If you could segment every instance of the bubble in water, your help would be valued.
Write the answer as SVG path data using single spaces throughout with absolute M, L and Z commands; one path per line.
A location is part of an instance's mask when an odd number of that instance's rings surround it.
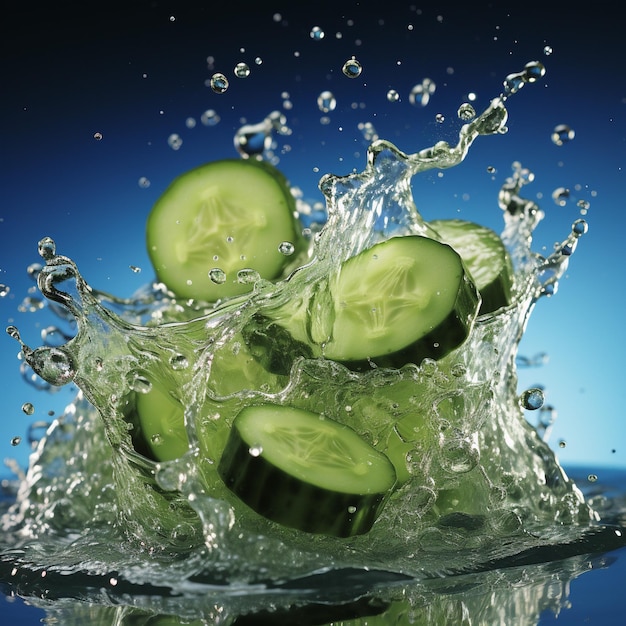
M 470 121 L 476 117 L 476 112 L 474 108 L 471 104 L 467 103 L 463 103 L 459 108 L 457 112 L 458 117 L 463 121 Z
M 152 387 L 152 383 L 148 379 L 143 376 L 139 375 L 135 375 L 132 379 L 129 384 L 130 388 L 136 392 L 146 394 L 151 391 Z
M 216 93 L 221 94 L 227 91 L 229 86 L 229 82 L 225 75 L 220 72 L 213 74 L 210 80 L 210 86 L 212 90 Z
M 212 268 L 208 273 L 210 280 L 216 284 L 221 284 L 225 283 L 226 279 L 226 274 L 222 269 L 218 268 Z
M 310 34 L 311 39 L 318 41 L 323 39 L 325 35 L 324 31 L 320 28 L 320 27 L 316 26 L 311 29 Z
M 559 206 L 565 206 L 570 196 L 570 190 L 566 188 L 562 187 L 558 187 L 553 191 L 552 196 L 553 201 Z
M 565 124 L 558 124 L 554 129 L 551 135 L 551 139 L 554 144 L 558 146 L 562 146 L 575 138 L 575 131 Z
M 174 150 L 179 150 L 182 145 L 183 141 L 181 137 L 177 134 L 173 133 L 169 135 L 167 142 L 170 147 Z
M 234 69 L 234 73 L 236 77 L 241 79 L 246 78 L 250 75 L 250 69 L 248 65 L 244 62 L 240 62 L 236 64 Z
M 329 91 L 324 91 L 319 94 L 317 100 L 317 104 L 320 111 L 326 113 L 335 110 L 337 102 L 335 97 L 333 93 Z
M 288 241 L 284 241 L 280 243 L 278 248 L 279 252 L 287 256 L 288 256 L 294 253 L 295 249 L 295 248 L 294 244 Z
M 524 391 L 519 398 L 520 405 L 527 410 L 539 410 L 543 405 L 545 400 L 543 390 L 539 388 L 531 388 Z
M 211 109 L 207 109 L 201 116 L 201 121 L 203 125 L 208 126 L 214 126 L 219 123 L 220 117 L 215 110 Z
M 25 414 L 30 416 L 34 414 L 35 410 L 34 406 L 31 402 L 26 402 L 22 405 L 21 409 Z
M 389 89 L 386 95 L 388 101 L 391 102 L 397 102 L 400 100 L 400 96 L 398 92 L 394 89 Z
M 260 275 L 256 270 L 249 268 L 245 268 L 237 271 L 237 281 L 242 284 L 252 284 L 260 279 Z
M 349 78 L 356 78 L 360 76 L 362 72 L 362 66 L 358 60 L 354 56 L 352 58 L 346 61 L 343 66 L 342 69 L 343 74 Z
M 138 180 L 138 185 L 142 188 L 148 188 L 151 184 L 150 180 L 146 177 L 141 176 Z
M 0 283 L 0 297 L 5 297 L 10 293 L 10 289 L 8 285 Z
M 177 354 L 170 357 L 169 362 L 172 369 L 177 370 L 184 370 L 189 366 L 189 362 L 186 356 L 181 354 Z

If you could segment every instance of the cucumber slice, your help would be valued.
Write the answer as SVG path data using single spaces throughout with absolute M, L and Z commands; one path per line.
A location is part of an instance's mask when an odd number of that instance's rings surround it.
M 174 180 L 154 205 L 147 222 L 147 249 L 158 279 L 179 297 L 212 302 L 250 291 L 253 283 L 238 280 L 238 271 L 251 270 L 262 278 L 270 280 L 279 277 L 291 258 L 278 250 L 283 242 L 290 242 L 298 250 L 302 247 L 303 239 L 295 217 L 295 200 L 284 177 L 276 168 L 264 162 L 236 159 L 227 159 L 206 164 L 186 172 Z
M 263 404 L 244 408 L 236 417 L 217 470 L 227 487 L 257 513 L 280 524 L 308 532 L 344 537 L 365 533 L 371 528 L 396 481 L 394 467 L 386 456 L 372 447 L 348 426 L 311 412 L 286 406 Z
M 435 220 L 429 223 L 439 235 L 442 241 L 449 244 L 458 252 L 481 295 L 482 301 L 479 313 L 481 315 L 492 312 L 510 304 L 513 280 L 513 268 L 511 259 L 500 237 L 491 229 L 471 222 L 455 219 L 453 220 Z
M 373 362 L 377 366 L 400 367 L 410 362 L 418 364 L 425 358 L 440 359 L 457 347 L 467 338 L 476 317 L 480 299 L 477 291 L 467 274 L 460 256 L 449 246 L 422 236 L 394 237 L 376 245 L 344 262 L 336 273 L 329 277 L 325 288 L 316 290 L 309 301 L 294 298 L 279 309 L 263 311 L 264 330 L 256 317 L 253 325 L 242 333 L 253 355 L 263 355 L 261 362 L 270 367 L 278 363 L 283 374 L 285 367 L 285 356 L 300 351 L 301 356 L 310 357 L 300 346 L 310 346 L 312 354 L 344 363 L 353 369 L 370 368 Z M 283 336 L 285 328 L 293 340 L 288 349 Z M 276 346 L 280 346 L 280 354 L 276 354 Z
M 161 461 L 173 460 L 180 457 L 188 451 L 189 445 L 184 420 L 183 406 L 162 387 L 154 383 L 148 393 L 135 393 L 135 410 L 143 440 L 154 460 Z

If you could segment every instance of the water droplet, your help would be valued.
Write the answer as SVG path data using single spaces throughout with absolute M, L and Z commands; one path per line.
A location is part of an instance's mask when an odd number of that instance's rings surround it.
M 254 457 L 258 457 L 262 454 L 263 450 L 262 446 L 258 445 L 254 445 L 249 448 L 249 454 Z
M 438 123 L 442 123 L 445 121 L 445 117 L 443 114 L 439 113 L 435 115 L 435 121 Z
M 132 265 L 129 266 L 129 267 L 133 273 L 137 273 L 135 274 L 141 273 L 141 271 L 142 271 L 140 267 Z
M 346 61 L 343 66 L 342 69 L 343 74 L 349 78 L 356 78 L 360 76 L 362 72 L 362 67 L 359 61 L 354 57 Z
M 257 56 L 254 61 L 256 65 L 262 65 L 263 61 L 262 58 Z
M 260 279 L 260 275 L 256 270 L 248 268 L 244 268 L 237 272 L 237 279 L 238 283 L 245 284 L 252 284 Z
M 216 284 L 221 284 L 225 283 L 226 279 L 226 275 L 224 271 L 219 268 L 212 268 L 208 273 L 209 278 Z
M 38 243 L 38 251 L 41 257 L 46 260 L 51 260 L 55 256 L 56 252 L 56 247 L 55 243 L 53 239 L 49 237 L 43 237 Z
M 30 416 L 34 414 L 35 410 L 34 406 L 31 402 L 26 402 L 22 405 L 21 409 L 25 414 Z
M 20 436 L 16 436 L 11 439 L 11 446 L 17 446 L 21 443 L 22 439 Z
M 436 91 L 436 83 L 429 78 L 424 78 L 421 83 L 419 83 L 413 86 L 409 94 L 409 100 L 412 105 L 424 107 L 428 104 L 431 96 Z
M 457 112 L 458 117 L 463 121 L 470 121 L 476 117 L 476 112 L 474 108 L 471 104 L 467 103 L 463 103 L 459 108 Z
M 598 480 L 598 476 L 592 473 L 588 475 L 587 480 L 592 483 L 596 482 Z
M 234 69 L 234 73 L 236 77 L 241 79 L 246 78 L 250 75 L 250 69 L 248 65 L 244 62 L 240 62 L 236 64 Z
M 553 191 L 552 196 L 553 201 L 559 206 L 565 206 L 570 196 L 570 190 L 563 187 L 559 187 Z
M 152 435 L 151 434 L 150 440 L 152 444 L 152 445 L 157 446 L 161 445 L 163 442 L 163 438 L 161 434 L 160 433 L 156 433 Z
M 561 448 L 565 448 L 567 446 L 567 442 L 564 440 L 559 440 L 558 445 Z
M 118 579 L 114 577 L 111 577 L 109 580 L 109 584 L 112 586 L 116 586 L 118 583 Z
M 238 129 L 234 138 L 234 144 L 236 149 L 243 158 L 249 158 L 263 155 L 263 153 L 271 148 L 272 144 L 272 123 L 266 118 L 263 122 L 256 124 L 245 125 Z
M 356 513 L 357 509 L 357 507 L 353 505 L 351 505 L 347 507 L 348 513 L 352 514 Z
M 524 70 L 524 80 L 530 83 L 534 82 L 545 75 L 546 71 L 545 66 L 541 62 L 537 61 L 533 61 L 526 64 Z
M 220 117 L 214 109 L 209 109 L 202 113 L 200 118 L 203 125 L 208 126 L 214 126 L 219 123 Z
M 5 284 L 1 284 L 0 282 L 0 297 L 5 297 L 9 294 L 10 290 L 9 286 Z
M 12 338 L 18 341 L 21 341 L 21 339 L 19 331 L 16 326 L 10 325 L 6 327 L 6 333 Z
M 61 349 L 53 347 L 41 347 L 27 354 L 27 361 L 34 371 L 45 381 L 56 386 L 61 386 L 73 379 L 75 372 L 71 357 Z
M 335 110 L 337 103 L 335 97 L 332 92 L 328 91 L 324 91 L 320 93 L 317 99 L 317 104 L 320 111 L 326 113 Z
M 102 140 L 103 136 L 102 133 L 98 132 L 95 132 L 93 136 L 95 140 L 99 141 Z
M 588 223 L 583 219 L 578 219 L 572 223 L 572 232 L 574 236 L 579 237 L 587 233 L 588 231 Z
M 191 117 L 187 117 L 185 121 L 185 126 L 190 129 L 195 128 L 196 124 L 196 122 L 195 118 Z
M 146 394 L 150 392 L 152 388 L 152 383 L 148 379 L 143 376 L 139 375 L 135 375 L 130 382 L 130 388 L 136 392 Z
M 147 188 L 151 185 L 150 180 L 146 177 L 141 176 L 138 180 L 138 185 L 142 188 Z
M 507 95 L 515 94 L 523 87 L 526 82 L 525 75 L 522 71 L 522 73 L 513 73 L 508 75 L 503 82 L 504 89 L 504 93 Z
M 549 56 L 553 53 L 553 50 L 551 46 L 547 45 L 543 48 L 543 51 L 544 55 Z
M 167 142 L 170 147 L 174 150 L 179 150 L 182 145 L 183 141 L 181 137 L 176 133 L 173 133 L 169 135 Z
M 320 27 L 316 26 L 311 29 L 310 34 L 311 39 L 318 41 L 323 39 L 325 35 L 324 31 L 320 28 Z
M 220 72 L 213 74 L 210 80 L 210 86 L 212 90 L 216 93 L 221 94 L 227 91 L 229 86 L 229 82 L 225 75 Z
M 177 354 L 170 357 L 169 362 L 173 370 L 177 371 L 186 369 L 189 365 L 188 359 L 185 355 L 181 354 Z
M 398 92 L 394 89 L 389 89 L 386 95 L 388 101 L 391 102 L 397 102 L 400 100 L 400 96 Z
M 562 146 L 575 138 L 575 131 L 571 129 L 568 125 L 564 124 L 558 124 L 554 129 L 551 135 L 551 139 L 554 144 L 558 146 Z
M 284 241 L 280 243 L 278 248 L 279 252 L 287 256 L 288 256 L 294 253 L 295 249 L 295 248 L 294 244 L 288 241 Z
M 531 388 L 524 391 L 519 398 L 519 402 L 522 408 L 529 410 L 539 410 L 543 405 L 545 400 L 543 390 L 539 388 Z

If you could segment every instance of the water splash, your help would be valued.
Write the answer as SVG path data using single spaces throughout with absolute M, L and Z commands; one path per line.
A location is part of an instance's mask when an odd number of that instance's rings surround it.
M 440 362 L 429 360 L 397 370 L 382 368 L 356 373 L 328 360 L 300 358 L 288 373 L 270 374 L 247 356 L 242 334 L 259 313 L 295 298 L 323 305 L 324 280 L 341 262 L 389 237 L 413 234 L 439 237 L 418 212 L 409 186 L 412 177 L 435 168 L 444 169 L 461 164 L 477 137 L 503 133 L 507 126 L 506 99 L 542 73 L 536 63 L 511 79 L 507 93 L 493 100 L 484 112 L 462 126 L 456 146 L 443 142 L 409 155 L 385 139 L 370 144 L 365 170 L 344 176 L 326 174 L 319 183 L 327 204 L 328 220 L 312 241 L 311 261 L 275 285 L 246 275 L 241 279 L 256 281 L 253 295 L 217 305 L 179 302 L 159 285 L 129 304 L 103 298 L 88 285 L 70 258 L 57 254 L 53 240 L 45 237 L 38 246 L 45 265 L 36 272 L 41 293 L 75 317 L 79 331 L 71 340 L 31 349 L 13 326 L 8 333 L 20 343 L 25 362 L 51 386 L 73 381 L 81 390 L 72 410 L 53 424 L 38 453 L 9 527 L 27 527 L 31 537 L 94 525 L 93 498 L 104 508 L 94 519 L 120 531 L 134 545 L 146 546 L 168 560 L 168 581 L 174 566 L 185 580 L 206 569 L 227 572 L 230 580 L 294 576 L 329 567 L 376 567 L 418 575 L 441 570 L 443 557 L 449 569 L 468 567 L 536 545 L 533 533 L 588 525 L 595 517 L 536 430 L 525 420 L 516 388 L 516 349 L 536 300 L 554 292 L 587 225 L 581 219 L 547 259 L 531 251 L 533 233 L 544 213 L 521 193 L 534 175 L 517 163 L 497 196 L 505 220 L 502 238 L 514 262 L 513 304 L 507 308 L 479 318 L 468 341 Z M 233 417 L 252 400 L 283 403 L 333 415 L 382 451 L 395 450 L 405 457 L 401 484 L 371 532 L 346 544 L 332 537 L 306 536 L 257 517 L 233 499 L 214 471 Z M 174 400 L 180 404 L 188 439 L 188 452 L 176 460 L 154 463 L 144 452 L 133 416 L 135 395 L 149 390 L 154 382 L 174 392 Z M 272 114 L 257 128 L 242 129 L 236 139 L 248 157 L 264 155 L 267 136 L 283 118 Z M 57 501 L 78 473 L 95 476 L 78 500 L 91 505 L 46 517 L 45 510 L 64 510 Z M 67 432 L 74 447 L 82 449 L 80 460 L 52 471 L 51 459 L 67 456 Z M 55 553 L 63 563 L 81 552 Z M 258 150 L 249 147 L 256 136 L 261 138 Z M 141 574 L 158 578 L 162 574 L 155 570 Z M 108 304 L 121 305 L 116 314 Z M 184 553 L 184 566 L 176 558 Z

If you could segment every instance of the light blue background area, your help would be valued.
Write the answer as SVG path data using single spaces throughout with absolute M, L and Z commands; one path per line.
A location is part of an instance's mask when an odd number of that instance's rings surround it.
M 430 172 L 414 180 L 415 201 L 426 217 L 460 217 L 502 228 L 496 194 L 516 159 L 535 173 L 536 181 L 524 189 L 546 212 L 533 249 L 545 253 L 568 234 L 572 222 L 580 216 L 579 200 L 589 201 L 589 233 L 583 237 L 555 297 L 538 302 L 520 350 L 525 356 L 548 353 L 543 367 L 520 370 L 520 390 L 540 384 L 558 414 L 550 439 L 564 465 L 583 464 L 601 476 L 603 466 L 626 466 L 626 438 L 622 425 L 624 400 L 623 355 L 626 342 L 623 307 L 624 169 L 626 130 L 626 92 L 623 79 L 624 44 L 621 35 L 606 47 L 618 19 L 599 11 L 579 15 L 572 6 L 564 16 L 527 7 L 489 8 L 486 3 L 418 12 L 407 3 L 383 3 L 376 11 L 359 8 L 306 15 L 295 2 L 283 9 L 259 5 L 251 15 L 213 15 L 163 8 L 124 28 L 112 16 L 84 17 L 83 22 L 59 24 L 59 36 L 15 42 L 3 49 L 4 90 L 1 115 L 0 281 L 11 289 L 0 301 L 1 325 L 16 324 L 28 345 L 41 345 L 40 330 L 55 321 L 49 310 L 20 313 L 19 308 L 34 286 L 25 269 L 39 260 L 36 243 L 45 235 L 55 238 L 58 252 L 73 258 L 92 287 L 126 297 L 153 278 L 144 245 L 144 224 L 152 203 L 176 175 L 207 160 L 236 156 L 232 136 L 244 121 L 256 123 L 273 110 L 283 110 L 292 134 L 276 137 L 280 168 L 309 200 L 322 200 L 316 183 L 324 172 L 343 174 L 364 168 L 366 144 L 358 124 L 371 121 L 380 136 L 394 142 L 403 151 L 414 152 L 442 140 L 454 142 L 460 125 L 455 112 L 471 91 L 477 94 L 476 109 L 480 111 L 500 92 L 504 77 L 536 59 L 546 63 L 547 76 L 510 99 L 507 135 L 479 139 L 462 165 L 444 173 Z M 75 392 L 69 387 L 52 394 L 37 391 L 20 377 L 16 341 L 0 336 L 0 368 L 3 410 L 0 416 L 0 455 L 27 464 L 29 423 L 60 414 Z M 416 109 L 408 100 L 410 88 L 427 76 L 438 86 L 428 106 Z M 316 103 L 318 93 L 330 89 L 339 102 L 325 125 Z M 216 95 L 204 84 L 214 71 L 223 71 L 232 83 L 226 94 Z M 569 124 L 576 132 L 574 140 L 558 148 L 549 138 L 556 124 Z M 354 54 L 364 66 L 362 76 L 352 81 L 341 74 L 342 63 Z M 570 201 L 561 208 L 550 199 L 555 188 L 570 188 Z M 234 77 L 232 67 L 244 59 L 252 70 L 245 81 Z M 199 117 L 210 108 L 222 118 L 216 126 L 204 126 Z M 179 133 L 184 142 L 178 152 L 167 146 L 170 133 Z M 313 26 L 323 27 L 326 37 L 316 42 L 308 35 Z M 21 411 L 23 402 L 32 402 L 36 411 L 30 418 Z M 400 102 L 388 102 L 387 90 L 398 90 Z M 151 180 L 148 188 L 139 186 L 141 176 Z M 190 116 L 197 122 L 193 129 L 185 124 Z M 207 68 L 207 57 L 214 57 L 214 69 Z M 554 49 L 549 57 L 542 51 L 547 44 Z M 440 125 L 434 118 L 439 112 L 446 118 Z M 10 446 L 15 436 L 22 437 L 20 445 Z

